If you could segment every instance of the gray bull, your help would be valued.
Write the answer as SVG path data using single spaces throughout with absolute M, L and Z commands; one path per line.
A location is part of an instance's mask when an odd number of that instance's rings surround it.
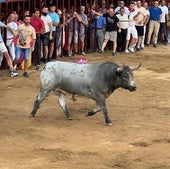
M 74 96 L 75 94 L 80 95 L 91 98 L 96 101 L 97 108 L 88 112 L 86 116 L 91 116 L 100 111 L 104 114 L 105 121 L 107 125 L 112 125 L 112 123 L 108 116 L 106 105 L 106 100 L 112 92 L 116 89 L 120 87 L 126 89 L 130 91 L 135 91 L 136 87 L 133 78 L 133 70 L 139 69 L 141 63 L 135 67 L 132 68 L 128 66 L 118 66 L 117 64 L 110 62 L 105 63 L 85 64 L 78 64 L 74 63 L 62 62 L 56 61 L 58 62 L 50 62 L 45 65 L 40 75 L 40 92 L 36 99 L 31 115 L 34 117 L 40 104 L 45 98 L 49 92 L 53 90 L 56 95 L 59 96 L 59 104 L 63 110 L 68 120 L 72 118 L 71 117 L 66 105 L 65 100 L 65 92 L 72 94 Z

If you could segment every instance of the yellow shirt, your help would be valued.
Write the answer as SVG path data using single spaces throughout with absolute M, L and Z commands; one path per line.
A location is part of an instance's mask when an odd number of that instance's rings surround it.
M 18 26 L 18 33 L 19 37 L 18 39 L 17 46 L 21 48 L 30 48 L 31 46 L 31 42 L 34 38 L 35 41 L 36 37 L 36 33 L 34 28 L 30 25 L 25 25 L 25 23 L 22 24 Z

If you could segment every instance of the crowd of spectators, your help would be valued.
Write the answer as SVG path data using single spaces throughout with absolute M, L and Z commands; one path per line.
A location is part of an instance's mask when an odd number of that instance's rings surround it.
M 85 56 L 87 52 L 97 52 L 100 54 L 104 53 L 107 49 L 112 50 L 111 55 L 114 56 L 118 53 L 133 53 L 139 51 L 147 46 L 151 45 L 156 48 L 159 43 L 168 44 L 168 19 L 169 14 L 167 5 L 165 0 L 160 1 L 156 0 L 149 4 L 146 2 L 142 4 L 142 0 L 135 1 L 131 1 L 129 5 L 126 7 L 124 1 L 119 1 L 119 3 L 116 7 L 112 4 L 108 4 L 103 0 L 100 5 L 96 4 L 81 6 L 78 10 L 73 6 L 69 9 L 56 9 L 55 4 L 50 4 L 50 6 L 43 6 L 42 9 L 35 9 L 31 16 L 29 11 L 25 11 L 23 20 L 18 20 L 18 16 L 17 12 L 10 13 L 6 24 L 0 21 L 0 27 L 7 28 L 5 44 L 1 34 L 0 35 L 0 65 L 4 55 L 10 70 L 10 76 L 14 77 L 18 75 L 15 71 L 24 59 L 24 70 L 23 77 L 29 77 L 28 68 L 28 61 L 31 57 L 36 70 L 41 70 L 41 62 L 45 63 L 49 61 L 54 60 L 65 55 L 69 57 L 76 55 L 81 55 Z

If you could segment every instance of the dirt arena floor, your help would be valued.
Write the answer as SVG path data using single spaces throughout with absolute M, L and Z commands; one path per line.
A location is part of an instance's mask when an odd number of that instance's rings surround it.
M 121 89 L 116 90 L 107 101 L 107 106 L 113 125 L 109 127 L 105 125 L 103 115 L 99 113 L 92 117 L 84 117 L 87 111 L 93 109 L 95 105 L 94 101 L 80 96 L 76 96 L 76 102 L 72 102 L 70 94 L 67 98 L 68 107 L 73 117 L 72 121 L 67 121 L 64 115 L 58 104 L 58 99 L 52 92 L 42 104 L 37 113 L 35 118 L 29 117 L 35 98 L 39 91 L 39 76 L 40 72 L 36 71 L 34 67 L 31 68 L 29 79 L 22 77 L 22 70 L 19 70 L 19 76 L 15 78 L 9 78 L 7 70 L 0 70 L 0 153 L 0 169 L 170 169 L 170 46 L 160 46 L 156 48 L 150 47 L 134 54 L 123 54 L 112 57 L 109 51 L 102 56 L 97 54 L 87 54 L 88 63 L 111 61 L 121 65 L 124 64 L 134 66 L 138 64 L 141 58 L 143 63 L 141 69 L 134 72 L 134 77 L 137 87 L 137 91 L 131 92 Z M 73 62 L 80 56 L 60 59 L 61 60 Z

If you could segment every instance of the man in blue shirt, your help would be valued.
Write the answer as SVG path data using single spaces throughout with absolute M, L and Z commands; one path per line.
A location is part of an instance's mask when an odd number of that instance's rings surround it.
M 162 11 L 158 6 L 158 2 L 157 0 L 153 2 L 153 7 L 152 5 L 149 9 L 150 15 L 149 30 L 148 34 L 147 45 L 151 44 L 150 43 L 152 34 L 153 34 L 153 47 L 157 47 L 158 34 L 160 26 L 160 22 Z
M 104 39 L 104 28 L 106 24 L 106 18 L 102 16 L 92 15 L 92 18 L 90 34 L 90 51 L 94 51 L 95 47 L 96 49 L 95 43 L 96 45 L 96 39 L 97 37 L 98 50 L 97 50 L 100 54 L 102 51 L 102 46 Z M 99 7 L 98 13 L 101 13 L 102 15 L 102 11 Z
M 57 7 L 53 4 L 50 4 L 50 12 L 47 14 L 51 17 L 52 21 L 52 26 L 53 24 L 52 30 L 52 34 L 53 38 L 54 39 L 50 40 L 49 52 L 49 56 L 48 57 L 49 61 L 50 61 L 53 55 L 54 49 L 54 43 L 56 39 L 56 27 L 59 26 L 60 20 L 59 15 L 55 12 L 56 8 Z M 54 59 L 56 58 L 55 54 L 53 58 Z
M 3 41 L 1 33 L 1 28 L 0 31 L 0 51 L 5 57 L 7 61 L 7 63 L 10 69 L 10 77 L 14 77 L 18 75 L 15 71 L 14 73 L 14 69 L 11 58 L 5 45 Z M 7 28 L 10 32 L 14 32 L 13 31 L 11 28 L 0 21 L 0 28 L 3 27 Z

